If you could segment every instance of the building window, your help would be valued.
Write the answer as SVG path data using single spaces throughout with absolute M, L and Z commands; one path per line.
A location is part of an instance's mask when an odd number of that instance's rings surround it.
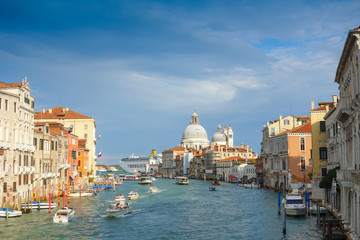
M 86 132 L 84 135 L 85 140 L 86 138 L 87 140 L 88 135 Z
M 327 160 L 327 148 L 325 147 L 320 147 L 319 152 L 320 150 L 320 160 Z
M 327 168 L 321 168 L 321 176 L 324 177 L 327 175 Z
M 289 125 L 290 123 L 291 122 L 287 119 L 284 120 L 284 125 Z
M 44 150 L 44 140 L 42 139 L 40 139 L 40 150 Z
M 34 144 L 36 150 L 37 148 L 37 138 L 34 138 L 33 144 Z
M 54 141 L 51 141 L 51 150 L 54 150 Z
M 320 121 L 320 132 L 326 132 L 326 128 L 325 121 Z
M 74 159 L 78 158 L 76 156 L 76 150 L 72 150 L 72 158 Z
M 304 171 L 305 169 L 306 171 L 306 161 L 304 157 L 301 157 L 300 160 L 300 170 Z
M 8 100 L 5 100 L 5 109 L 7 112 L 8 108 Z
M 270 131 L 271 129 L 271 135 L 275 135 L 275 128 L 271 128 Z
M 305 151 L 305 138 L 301 137 L 303 138 L 300 138 L 300 149 L 301 151 Z
M 17 111 L 17 104 L 18 103 L 14 102 L 14 113 L 18 112 Z
M 86 123 L 84 126 L 85 131 L 86 130 L 88 129 L 88 125 Z
M 2 107 L 2 98 L 0 98 L 0 111 Z

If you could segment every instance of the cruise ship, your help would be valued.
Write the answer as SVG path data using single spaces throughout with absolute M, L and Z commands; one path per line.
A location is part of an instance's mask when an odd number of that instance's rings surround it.
M 130 157 L 121 159 L 119 163 L 120 167 L 125 171 L 131 173 L 139 173 L 137 172 L 146 173 L 154 173 L 158 171 L 158 167 L 159 165 L 162 161 L 162 155 L 160 154 L 155 154 L 157 153 L 153 150 L 150 156 L 148 157 L 140 157 L 133 154 Z

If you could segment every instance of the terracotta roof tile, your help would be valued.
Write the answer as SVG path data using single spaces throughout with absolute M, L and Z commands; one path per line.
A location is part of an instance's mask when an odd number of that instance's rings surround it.
M 16 88 L 21 87 L 27 84 L 27 82 L 12 83 L 8 83 L 2 82 L 0 80 L 0 88 Z
M 307 123 L 301 125 L 295 128 L 281 133 L 276 136 L 290 133 L 311 133 L 311 122 L 307 122 Z
M 35 119 L 91 119 L 91 117 L 78 113 L 66 108 L 60 106 L 52 109 L 51 108 L 52 113 L 49 113 L 49 110 L 45 111 L 45 113 L 41 111 L 35 113 L 34 118 Z

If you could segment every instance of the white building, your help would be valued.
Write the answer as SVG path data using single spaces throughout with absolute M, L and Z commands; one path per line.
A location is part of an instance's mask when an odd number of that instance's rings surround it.
M 33 140 L 34 98 L 30 93 L 30 87 L 25 77 L 25 80 L 18 83 L 8 83 L 0 82 L 0 187 L 0 205 L 3 206 L 5 200 L 12 207 L 19 202 L 20 198 L 25 199 L 31 195 L 34 187 L 33 183 L 35 167 L 35 163 L 33 157 L 35 149 L 33 145 Z
M 220 123 L 218 124 L 217 130 L 212 137 L 211 146 L 218 145 L 225 145 L 229 147 L 233 147 L 233 141 L 234 136 L 233 131 L 231 125 L 229 125 L 229 130 L 227 130 L 225 126 L 223 130 L 222 129 Z
M 256 179 L 256 166 L 254 162 L 250 163 L 248 163 L 244 162 L 246 163 L 234 164 L 232 167 L 230 173 L 231 171 L 231 174 L 241 181 L 241 179 L 245 179 L 249 180 L 252 179 Z

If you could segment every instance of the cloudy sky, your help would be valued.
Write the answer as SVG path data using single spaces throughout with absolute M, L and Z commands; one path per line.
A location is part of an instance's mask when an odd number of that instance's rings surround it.
M 62 106 L 95 118 L 97 122 L 97 134 L 103 135 L 96 148 L 104 154 L 98 163 L 110 163 L 133 153 L 145 156 L 153 149 L 160 151 L 176 146 L 180 143 L 183 130 L 188 124 L 195 108 L 201 124 L 207 131 L 210 140 L 219 122 L 222 126 L 231 124 L 234 129 L 234 145 L 249 144 L 259 153 L 263 126 L 267 121 L 277 119 L 279 115 L 309 115 L 310 101 L 331 101 L 331 95 L 338 93 L 334 76 L 348 31 L 360 25 L 360 4 L 359 0 L 347 1 L 262 1 L 248 0 L 220 1 L 213 0 L 195 1 L 127 1 L 85 0 L 74 1 L 60 0 L 16 1 L 0 1 L 0 82 L 18 82 L 27 76 L 38 110 Z

